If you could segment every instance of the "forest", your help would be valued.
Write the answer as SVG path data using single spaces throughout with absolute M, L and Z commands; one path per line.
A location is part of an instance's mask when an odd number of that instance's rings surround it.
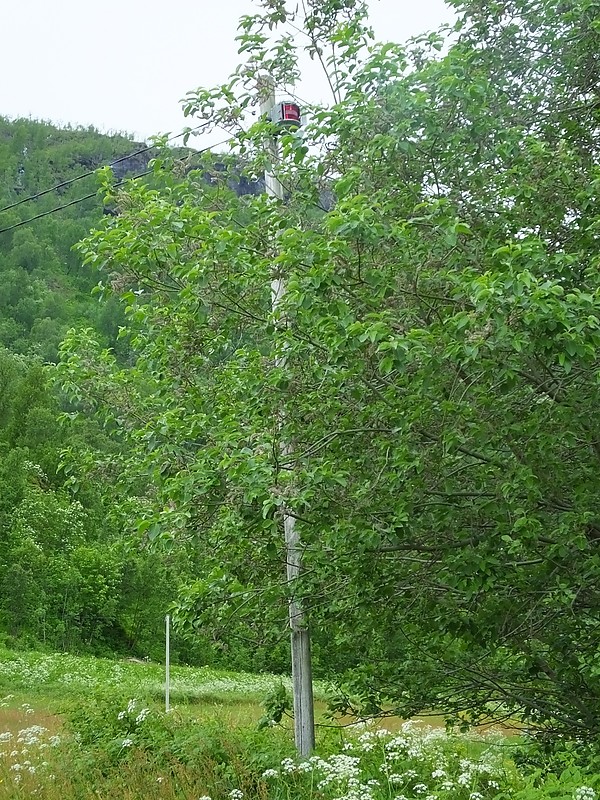
M 107 209 L 98 193 L 97 169 L 115 161 L 112 171 L 118 181 L 147 171 L 153 149 L 122 136 L 106 137 L 93 130 L 59 129 L 45 122 L 1 119 L 0 124 L 1 213 L 0 258 L 2 289 L 0 300 L 0 432 L 1 461 L 0 524 L 2 551 L 0 570 L 1 632 L 5 646 L 35 647 L 101 654 L 120 653 L 144 657 L 156 656 L 165 612 L 176 584 L 192 566 L 175 557 L 150 556 L 143 548 L 129 546 L 98 478 L 76 484 L 63 457 L 66 450 L 110 452 L 116 446 L 109 433 L 91 414 L 72 421 L 74 407 L 51 383 L 51 372 L 58 359 L 60 343 L 71 328 L 92 327 L 101 343 L 126 362 L 130 351 L 118 342 L 118 330 L 125 321 L 124 310 L 115 298 L 100 302 L 92 291 L 98 281 L 95 271 L 84 266 L 72 247 L 103 220 Z M 54 214 L 52 209 L 74 202 L 72 206 Z M 39 193 L 46 193 L 31 202 L 23 202 Z M 196 646 L 196 658 L 206 655 Z
M 240 65 L 226 85 L 189 91 L 183 106 L 192 126 L 177 145 L 163 138 L 147 146 L 123 137 L 23 120 L 1 120 L 0 297 L 0 487 L 0 627 L 6 648 L 161 661 L 165 613 L 174 618 L 173 660 L 212 668 L 293 675 L 292 698 L 283 682 L 266 703 L 269 725 L 300 709 L 293 642 L 301 640 L 328 716 L 338 720 L 410 720 L 427 712 L 462 730 L 494 723 L 518 731 L 519 747 L 501 769 L 528 769 L 533 777 L 446 786 L 379 789 L 342 770 L 314 796 L 332 798 L 595 798 L 600 772 L 600 518 L 598 466 L 600 455 L 600 161 L 600 4 L 594 0 L 453 0 L 457 23 L 402 45 L 374 41 L 365 4 L 357 0 L 311 0 L 300 9 L 284 0 L 266 0 L 239 22 Z M 299 76 L 302 53 L 321 64 L 331 94 L 328 105 L 303 105 L 302 126 L 285 128 L 256 109 L 264 100 L 266 74 L 282 92 Z M 227 143 L 209 151 L 193 147 L 193 129 L 227 131 Z M 147 740 L 124 731 L 115 762 L 132 741 L 148 758 L 169 726 Z M 290 785 L 264 783 L 265 772 L 248 797 L 290 797 Z M 227 796 L 218 780 L 209 795 Z

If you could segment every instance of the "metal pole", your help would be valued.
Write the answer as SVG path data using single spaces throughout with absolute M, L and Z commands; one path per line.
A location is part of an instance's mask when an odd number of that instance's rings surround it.
M 300 574 L 302 567 L 301 544 L 294 517 L 289 514 L 284 503 L 283 512 L 283 521 L 286 550 L 286 571 L 288 584 L 290 588 L 289 613 L 289 622 L 291 633 L 291 655 L 294 711 L 294 726 L 296 747 L 301 757 L 309 756 L 314 749 L 315 741 L 312 666 L 310 647 L 310 635 L 305 614 L 300 603 L 294 597 L 293 583 Z M 278 148 L 276 140 L 273 136 L 267 145 L 270 164 L 265 173 L 266 194 L 280 200 L 284 200 L 284 190 L 273 170 L 278 158 Z M 260 110 L 261 116 L 268 114 L 275 105 L 275 85 L 271 76 L 263 76 L 259 85 Z M 275 273 L 271 285 L 272 312 L 276 312 L 286 293 L 285 276 Z M 291 443 L 281 442 L 280 449 L 282 459 L 292 454 L 293 450 Z M 285 352 L 277 356 L 276 366 L 285 366 L 287 359 Z M 280 416 L 280 423 L 284 420 L 284 411 Z
M 170 713 L 170 616 L 168 613 L 165 618 L 165 665 L 165 712 Z

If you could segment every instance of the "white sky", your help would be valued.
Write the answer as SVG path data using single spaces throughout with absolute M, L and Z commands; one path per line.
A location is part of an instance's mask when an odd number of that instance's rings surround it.
M 77 125 L 93 125 L 102 131 L 126 131 L 141 139 L 157 133 L 177 132 L 191 121 L 183 118 L 179 102 L 186 92 L 200 86 L 212 86 L 224 81 L 240 61 L 235 41 L 238 17 L 256 10 L 251 0 L 93 0 L 0 0 L 1 23 L 0 60 L 0 115 L 12 117 L 24 116 Z M 452 13 L 442 0 L 370 0 L 371 18 L 378 39 L 400 42 L 453 20 Z M 326 96 L 315 73 L 296 89 L 298 94 L 311 100 Z

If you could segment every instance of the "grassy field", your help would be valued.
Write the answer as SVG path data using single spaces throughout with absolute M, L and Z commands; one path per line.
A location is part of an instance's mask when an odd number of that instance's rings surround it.
M 32 696 L 79 696 L 89 691 L 108 690 L 120 691 L 134 695 L 155 696 L 159 698 L 164 696 L 164 666 L 152 663 L 113 660 L 72 655 L 63 653 L 49 654 L 0 650 L 0 690 L 23 691 Z M 282 682 L 289 687 L 289 678 L 265 674 L 235 673 L 203 667 L 171 666 L 171 694 L 174 702 L 186 703 L 223 701 L 230 702 L 238 698 L 259 698 L 270 689 Z M 316 693 L 324 694 L 325 686 L 317 684 Z
M 0 650 L 0 698 L 0 727 L 8 726 L 30 708 L 31 720 L 45 724 L 54 717 L 53 725 L 60 724 L 61 715 L 75 704 L 83 703 L 93 695 L 138 698 L 158 712 L 164 707 L 165 689 L 165 665 L 125 660 L 119 661 L 61 653 L 47 654 L 33 651 L 19 652 Z M 255 725 L 263 715 L 262 701 L 269 692 L 281 685 L 290 690 L 292 681 L 286 676 L 232 672 L 202 667 L 170 666 L 170 703 L 172 711 L 177 717 L 219 720 L 229 725 Z M 317 682 L 315 689 L 317 713 L 325 711 L 327 686 Z
M 568 767 L 560 776 L 521 773 L 513 762 L 515 743 L 497 731 L 469 734 L 448 734 L 441 728 L 416 722 L 386 721 L 387 729 L 364 723 L 341 727 L 320 726 L 316 753 L 309 761 L 297 761 L 289 725 L 256 729 L 262 713 L 261 700 L 266 693 L 282 684 L 289 688 L 289 678 L 264 674 L 256 675 L 187 667 L 172 667 L 172 713 L 164 714 L 164 670 L 160 665 L 55 654 L 0 652 L 0 800 L 19 800 L 34 797 L 44 800 L 140 800 L 153 797 L 162 800 L 452 800 L 596 800 L 600 778 Z M 318 717 L 325 708 L 326 685 L 316 685 Z

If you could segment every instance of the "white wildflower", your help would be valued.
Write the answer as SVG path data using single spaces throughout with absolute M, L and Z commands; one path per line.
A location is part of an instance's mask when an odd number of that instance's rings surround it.
M 17 741 L 26 745 L 30 745 L 37 744 L 41 736 L 47 732 L 47 730 L 44 726 L 34 725 L 18 731 Z
M 278 770 L 274 769 L 266 769 L 262 774 L 262 778 L 265 779 L 277 777 L 279 776 Z
M 148 708 L 142 708 L 138 714 L 136 718 L 135 723 L 139 725 L 140 724 L 145 720 L 150 713 L 150 709 Z
M 573 800 L 596 800 L 597 795 L 594 789 L 590 787 L 583 786 L 575 789 L 573 793 Z
M 370 752 L 374 749 L 374 745 L 375 746 L 373 742 L 368 741 L 362 743 L 362 747 L 361 749 L 365 752 Z

